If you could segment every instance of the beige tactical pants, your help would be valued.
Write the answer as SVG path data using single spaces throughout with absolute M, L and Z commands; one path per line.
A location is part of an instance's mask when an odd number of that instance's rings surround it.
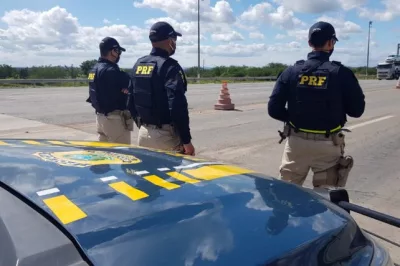
M 332 137 L 328 138 L 324 138 L 324 136 L 317 136 L 314 134 L 296 133 L 292 131 L 286 142 L 282 159 L 282 163 L 280 167 L 280 179 L 297 184 L 302 186 L 307 176 L 310 169 L 313 171 L 313 187 L 327 186 L 344 187 L 347 181 L 348 175 L 353 165 L 353 160 L 351 156 L 343 156 L 345 143 L 344 139 L 344 134 L 341 134 L 343 137 L 336 137 L 337 145 L 332 141 Z
M 141 125 L 138 135 L 138 145 L 144 147 L 163 150 L 174 151 L 182 151 L 182 147 L 181 142 L 179 137 L 174 130 L 173 126 L 167 124 L 162 126 L 162 128 L 158 128 L 154 125 Z
M 127 144 L 131 144 L 131 131 L 127 130 L 124 124 L 123 119 L 120 114 L 120 111 L 115 111 L 110 113 L 106 116 L 102 114 L 97 114 L 96 117 L 97 130 L 98 136 L 98 140 L 102 142 L 107 142 Z

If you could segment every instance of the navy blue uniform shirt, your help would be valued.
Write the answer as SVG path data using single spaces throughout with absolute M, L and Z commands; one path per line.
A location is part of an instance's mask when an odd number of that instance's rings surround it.
M 123 88 L 128 88 L 129 82 L 129 77 L 125 72 L 121 71 L 118 65 L 106 59 L 100 57 L 95 65 L 91 70 L 97 69 L 96 86 L 100 96 L 101 112 L 107 113 L 116 110 L 124 110 L 127 106 L 126 102 L 128 97 L 122 91 Z M 89 96 L 87 102 L 91 102 Z
M 186 80 L 184 77 L 184 72 L 180 65 L 175 60 L 169 60 L 164 63 L 160 72 L 161 77 L 164 81 L 163 83 L 167 94 L 169 110 L 165 110 L 164 112 L 160 112 L 161 117 L 160 121 L 170 121 L 174 126 L 179 134 L 180 137 L 183 144 L 187 144 L 191 142 L 192 137 L 191 136 L 189 122 L 188 103 L 185 95 L 187 87 Z M 159 56 L 167 58 L 169 55 L 167 51 L 157 48 L 152 48 L 150 55 Z
M 338 89 L 342 90 L 342 99 L 344 108 L 343 113 L 344 117 L 346 115 L 357 118 L 363 114 L 365 107 L 365 96 L 352 70 L 344 66 L 341 66 L 337 76 L 339 80 L 340 85 Z M 271 117 L 282 122 L 288 122 L 289 118 L 288 110 L 286 108 L 287 102 L 291 100 L 290 94 L 291 90 L 290 85 L 290 81 L 298 78 L 294 70 L 294 66 L 288 66 L 281 74 L 277 80 L 268 103 L 268 112 Z M 314 51 L 308 54 L 308 60 L 313 59 L 324 61 L 329 61 L 329 56 L 326 52 Z

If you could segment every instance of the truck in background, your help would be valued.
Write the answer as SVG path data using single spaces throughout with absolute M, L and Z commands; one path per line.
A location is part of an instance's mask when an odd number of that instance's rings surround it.
M 384 62 L 378 64 L 377 67 L 377 77 L 379 80 L 384 79 L 399 79 L 400 77 L 400 42 L 397 46 L 397 53 L 395 56 L 394 54 L 390 55 L 386 58 Z
M 387 62 L 379 63 L 377 66 L 377 77 L 379 80 L 386 79 L 398 79 L 400 76 L 400 61 L 396 61 L 394 60 L 391 62 Z

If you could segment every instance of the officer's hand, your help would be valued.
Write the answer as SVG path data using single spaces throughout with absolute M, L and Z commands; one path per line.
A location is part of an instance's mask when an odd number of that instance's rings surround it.
M 193 145 L 191 144 L 193 143 L 188 143 L 190 144 L 185 144 L 183 145 L 184 149 L 184 152 L 185 154 L 195 156 L 195 149 Z
M 121 90 L 124 94 L 128 94 L 129 93 L 128 89 L 125 88 Z

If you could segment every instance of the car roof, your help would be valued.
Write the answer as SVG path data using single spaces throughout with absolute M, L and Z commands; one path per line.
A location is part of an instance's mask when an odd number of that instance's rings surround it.
M 317 195 L 298 187 L 242 167 L 169 152 L 118 144 L 84 141 L 1 139 L 0 144 L 0 183 L 11 193 L 18 194 L 50 220 L 54 218 L 53 225 L 63 232 L 80 251 L 80 255 L 96 265 L 144 265 L 190 265 L 178 258 L 157 257 L 151 250 L 163 251 L 163 256 L 188 252 L 197 257 L 195 249 L 203 246 L 203 259 L 195 265 L 206 265 L 216 255 L 206 254 L 207 239 L 230 255 L 223 256 L 215 265 L 224 265 L 231 262 L 239 243 L 225 247 L 211 239 L 217 236 L 223 241 L 231 242 L 233 237 L 255 234 L 253 242 L 256 249 L 260 248 L 256 253 L 266 260 L 276 258 L 300 245 L 344 227 L 350 221 L 347 213 Z M 277 248 L 274 243 L 294 233 L 299 227 L 304 231 L 296 239 Z M 318 230 L 312 230 L 310 222 L 317 217 L 327 223 Z M 40 223 L 32 214 L 31 223 Z M 262 248 L 271 248 L 270 253 L 264 253 Z M 71 254 L 71 261 L 76 261 L 76 254 Z M 296 219 L 288 217 L 285 213 L 292 213 Z M 268 235 L 270 240 L 256 239 Z M 248 262 L 257 258 L 242 258 Z M 181 252 L 175 254 L 173 246 Z M 295 226 L 290 227 L 290 223 L 300 223 Z M 247 221 L 245 217 L 252 217 L 252 221 Z

